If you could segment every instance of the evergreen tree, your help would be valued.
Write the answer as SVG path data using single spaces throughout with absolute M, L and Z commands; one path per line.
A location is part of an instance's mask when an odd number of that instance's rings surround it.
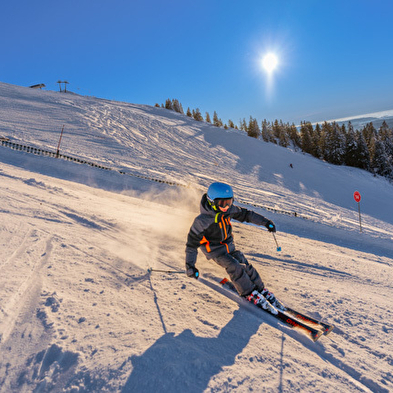
M 173 99 L 172 102 L 172 106 L 173 110 L 179 113 L 184 114 L 183 108 L 181 104 L 177 99 Z
M 235 126 L 234 122 L 230 119 L 229 118 L 228 123 L 229 128 L 235 128 Z
M 262 138 L 265 142 L 269 142 L 276 143 L 276 141 L 273 134 L 271 123 L 265 119 L 262 121 L 261 134 Z
M 292 141 L 294 149 L 296 150 L 301 147 L 301 138 L 296 126 L 295 125 L 293 122 L 292 125 L 288 128 L 287 133 L 290 141 Z
M 325 159 L 329 162 L 336 165 L 340 165 L 344 163 L 345 149 L 345 138 L 341 128 L 335 121 L 326 136 L 325 144 Z
M 379 130 L 379 135 L 383 135 L 390 134 L 392 131 L 389 127 L 385 120 L 384 120 Z
M 373 157 L 371 161 L 371 168 L 373 172 L 382 176 L 388 176 L 392 174 L 392 168 L 388 160 L 388 156 L 387 156 L 384 143 L 382 140 L 376 139 L 374 149 L 374 153 Z
M 320 142 L 322 133 L 320 125 L 317 123 L 311 134 L 312 144 L 312 155 L 315 157 L 320 159 L 322 156 L 321 146 Z
M 216 112 L 217 111 L 214 111 L 213 118 L 213 125 L 217 127 L 222 127 L 223 125 L 222 121 L 218 116 Z
M 393 132 L 388 126 L 386 122 L 384 121 L 381 126 L 379 132 L 379 138 L 384 142 L 386 154 L 387 154 L 388 160 L 388 161 L 392 167 L 393 165 Z
M 200 112 L 200 109 L 198 108 L 197 107 L 195 111 L 193 111 L 193 118 L 198 121 L 203 121 L 203 118 Z
M 211 124 L 211 120 L 210 116 L 208 112 L 206 112 L 205 120 L 207 124 L 208 123 Z
M 303 152 L 311 154 L 313 150 L 312 143 L 312 141 L 310 133 L 310 129 L 306 122 L 301 122 L 300 134 L 301 140 L 301 147 Z
M 214 111 L 213 116 L 213 125 L 219 127 L 219 121 L 218 116 L 216 112 L 217 111 Z
M 174 110 L 173 109 L 172 101 L 168 98 L 165 103 L 165 108 L 170 110 Z
M 279 141 L 281 130 L 281 125 L 277 119 L 273 122 L 272 129 L 273 135 L 275 138 L 277 143 L 278 139 Z
M 244 117 L 242 121 L 241 119 L 239 123 L 240 125 L 240 130 L 247 132 L 248 128 L 245 118 Z
M 188 117 L 192 117 L 192 113 L 189 107 L 188 108 L 186 114 Z
M 247 132 L 248 136 L 258 139 L 260 134 L 260 130 L 259 128 L 258 121 L 250 116 L 250 118 Z
M 357 163 L 356 167 L 366 170 L 370 170 L 370 156 L 367 144 L 365 140 L 362 132 L 358 131 L 355 132 L 356 136 L 356 142 L 357 148 L 356 155 Z
M 358 143 L 357 141 L 356 134 L 350 121 L 348 125 L 348 130 L 346 134 L 345 143 L 345 150 L 344 161 L 345 165 L 355 167 L 359 167 L 358 147 Z
M 278 126 L 275 132 L 276 135 L 275 135 L 278 140 L 278 144 L 283 147 L 288 147 L 290 143 L 289 140 L 287 130 L 288 126 L 289 127 L 288 123 L 286 126 L 281 119 L 278 123 Z
M 369 152 L 370 158 L 370 162 L 372 161 L 374 156 L 375 150 L 375 142 L 377 135 L 376 129 L 374 127 L 372 122 L 369 123 L 368 122 L 364 128 L 363 127 L 362 133 L 367 145 Z
M 281 146 L 286 147 L 289 145 L 289 141 L 287 138 L 286 129 L 285 131 L 285 126 L 282 121 L 283 120 L 278 121 L 276 118 L 272 126 L 272 132 L 275 139 L 275 143 L 277 143 Z
M 329 123 L 325 121 L 322 125 L 321 129 L 321 133 L 319 141 L 319 148 L 321 153 L 321 157 L 323 160 L 327 160 L 326 155 L 327 157 L 327 137 L 328 135 L 331 131 L 332 125 Z

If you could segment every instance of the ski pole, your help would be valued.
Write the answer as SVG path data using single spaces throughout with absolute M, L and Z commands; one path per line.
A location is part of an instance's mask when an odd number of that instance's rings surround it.
M 274 232 L 272 232 L 273 237 L 275 241 L 277 248 L 278 253 L 280 250 L 281 252 L 281 247 L 279 246 L 275 236 Z
M 185 273 L 185 271 L 171 270 L 165 270 L 155 269 L 151 267 L 147 270 L 149 273 L 154 272 L 158 272 L 170 274 L 177 273 Z

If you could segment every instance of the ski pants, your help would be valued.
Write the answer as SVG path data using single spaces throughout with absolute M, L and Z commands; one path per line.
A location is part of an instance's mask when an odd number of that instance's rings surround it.
M 262 279 L 257 271 L 247 260 L 243 253 L 239 251 L 235 251 L 231 253 L 227 253 L 214 258 L 213 259 L 217 264 L 226 269 L 229 276 L 240 296 L 246 296 L 256 289 L 260 292 L 263 290 L 264 286 Z

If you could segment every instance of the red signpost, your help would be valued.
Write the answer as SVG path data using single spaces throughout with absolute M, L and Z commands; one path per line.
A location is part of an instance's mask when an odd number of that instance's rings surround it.
M 357 191 L 355 191 L 354 194 L 354 198 L 355 200 L 358 204 L 359 220 L 360 228 L 360 232 L 362 232 L 361 220 L 360 205 L 361 196 L 359 192 Z

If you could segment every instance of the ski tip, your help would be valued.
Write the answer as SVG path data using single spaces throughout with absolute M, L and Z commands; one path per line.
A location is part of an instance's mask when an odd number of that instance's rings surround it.
M 311 333 L 311 337 L 313 341 L 314 342 L 315 342 L 325 333 L 321 330 L 319 330 L 316 332 Z
M 333 325 L 329 325 L 331 326 L 325 327 L 325 330 L 323 334 L 326 336 L 330 334 L 333 331 L 334 327 Z

